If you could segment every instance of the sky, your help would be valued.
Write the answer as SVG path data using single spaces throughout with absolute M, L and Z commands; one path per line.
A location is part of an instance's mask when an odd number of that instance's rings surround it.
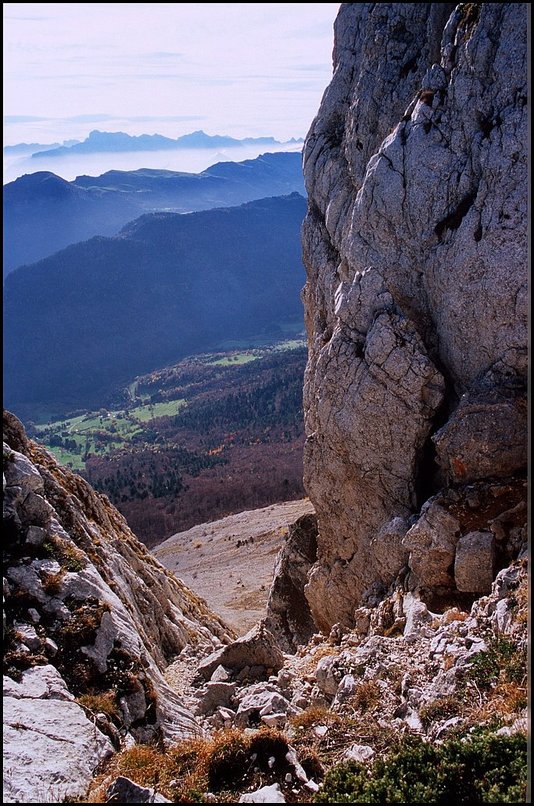
M 332 76 L 333 23 L 340 4 L 328 3 L 201 3 L 4 3 L 4 146 L 24 142 L 50 143 L 83 138 L 93 129 L 139 134 L 156 132 L 173 138 L 200 128 L 210 134 L 227 134 L 234 137 L 273 136 L 280 140 L 304 137 L 319 107 L 321 97 Z

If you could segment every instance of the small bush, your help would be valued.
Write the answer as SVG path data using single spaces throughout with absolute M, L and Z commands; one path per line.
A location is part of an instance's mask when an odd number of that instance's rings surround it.
M 503 736 L 482 732 L 462 739 L 450 739 L 436 747 L 416 739 L 407 740 L 402 749 L 374 762 L 372 766 L 351 762 L 337 766 L 327 774 L 323 788 L 315 797 L 314 802 L 333 803 L 443 803 L 524 802 L 526 790 L 527 744 L 523 735 Z
M 104 784 L 111 776 L 124 775 L 141 785 L 155 788 L 176 803 L 203 802 L 203 793 L 209 790 L 217 796 L 217 802 L 235 802 L 235 793 L 250 788 L 256 788 L 284 777 L 290 767 L 285 757 L 289 749 L 287 740 L 282 733 L 265 727 L 250 736 L 236 729 L 217 731 L 209 739 L 193 738 L 182 741 L 165 753 L 152 746 L 139 745 L 115 755 L 103 776 L 90 791 L 91 802 L 101 802 Z M 275 758 L 274 767 L 268 762 Z
M 61 570 L 57 573 L 47 573 L 42 582 L 43 591 L 49 596 L 54 597 L 60 594 L 62 582 L 64 575 L 64 571 Z
M 488 650 L 475 655 L 466 673 L 466 679 L 474 681 L 481 690 L 488 690 L 498 682 L 522 684 L 526 678 L 526 652 L 519 650 L 512 640 L 502 637 L 495 637 L 489 643 Z
M 364 712 L 370 710 L 380 703 L 381 695 L 381 690 L 378 684 L 375 680 L 368 680 L 360 683 L 353 694 L 350 699 L 350 704 L 355 708 Z
M 44 542 L 42 546 L 42 551 L 46 556 L 55 558 L 59 563 L 63 571 L 79 572 L 84 569 L 87 563 L 84 553 L 74 545 L 63 539 L 58 537 L 54 537 Z

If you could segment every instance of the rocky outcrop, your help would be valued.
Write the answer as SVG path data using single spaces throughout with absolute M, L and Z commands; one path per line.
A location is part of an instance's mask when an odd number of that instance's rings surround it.
M 269 631 L 276 635 L 279 644 L 287 651 L 293 651 L 300 645 L 307 643 L 315 631 L 315 625 L 304 592 L 309 572 L 317 557 L 317 519 L 312 513 L 301 517 L 289 527 L 289 532 L 285 543 L 278 555 L 273 574 L 274 578 L 269 593 L 265 625 Z
M 227 670 L 231 670 L 233 674 L 245 673 L 245 677 L 261 679 L 274 671 L 278 671 L 283 666 L 283 655 L 276 643 L 274 637 L 264 624 L 260 623 L 242 637 L 214 652 L 200 662 L 198 669 L 198 678 L 208 680 L 219 667 Z
M 191 711 L 165 681 L 162 673 L 168 662 L 193 646 L 203 655 L 222 646 L 233 636 L 207 606 L 147 552 L 109 501 L 96 493 L 84 480 L 60 466 L 46 450 L 27 439 L 19 420 L 4 412 L 4 611 L 5 621 L 4 690 L 7 695 L 7 799 L 36 801 L 53 791 L 53 800 L 84 793 L 93 771 L 106 753 L 133 741 L 173 741 L 202 732 Z M 24 791 L 19 793 L 19 777 L 24 779 Z
M 65 796 L 76 796 L 86 791 L 92 780 L 95 768 L 113 754 L 113 748 L 109 740 L 88 717 L 82 707 L 77 704 L 58 671 L 50 665 L 31 668 L 22 673 L 20 683 L 4 676 L 3 696 L 4 786 L 4 802 L 44 803 L 63 800 Z
M 157 803 L 172 802 L 153 789 L 140 786 L 124 776 L 120 776 L 106 789 L 106 802 L 123 803 Z
M 254 799 L 276 783 L 289 803 L 298 795 L 302 802 L 310 802 L 323 785 L 325 771 L 341 761 L 360 761 L 369 772 L 374 760 L 383 760 L 391 748 L 408 747 L 419 738 L 430 748 L 453 736 L 462 743 L 474 735 L 491 734 L 498 736 L 522 735 L 525 749 L 528 726 L 527 654 L 529 638 L 528 560 L 524 556 L 498 572 L 487 594 L 464 606 L 459 602 L 441 612 L 433 611 L 416 592 L 406 590 L 398 579 L 391 593 L 373 605 L 360 606 L 356 628 L 335 627 L 327 637 L 317 632 L 308 643 L 283 656 L 283 666 L 277 673 L 255 683 L 238 675 L 228 684 L 229 674 L 219 665 L 206 685 L 202 676 L 193 680 L 184 694 L 189 702 L 198 704 L 198 714 L 207 732 L 223 727 L 233 729 L 220 735 L 227 753 L 224 769 L 231 768 L 233 802 L 273 802 L 272 795 L 263 801 Z M 190 774 L 192 743 L 173 749 L 173 758 L 180 758 Z M 157 788 L 176 802 L 172 789 L 177 772 L 160 778 Z M 217 788 L 203 794 L 206 801 L 219 795 Z M 245 749 L 242 742 L 252 739 L 256 744 Z M 462 525 L 462 514 L 457 510 L 457 522 Z M 167 789 L 160 788 L 164 781 L 171 781 Z M 224 748 L 217 750 L 218 765 Z M 516 759 L 518 769 L 527 762 Z
M 514 486 L 526 469 L 526 392 L 527 288 L 526 257 L 527 29 L 526 4 L 342 3 L 335 27 L 334 76 L 305 142 L 304 161 L 309 207 L 303 230 L 303 249 L 308 278 L 304 292 L 309 353 L 305 382 L 305 485 L 319 518 L 318 556 L 305 590 L 315 623 L 326 631 L 335 623 L 353 624 L 355 608 L 376 584 L 387 585 L 404 567 L 409 585 L 463 591 L 483 585 L 462 568 L 468 530 L 452 529 L 447 506 L 430 504 L 415 524 L 424 501 L 454 488 L 467 509 L 473 483 L 486 499 L 495 480 Z M 492 564 L 483 589 L 500 567 L 493 549 L 476 542 L 479 561 Z M 480 506 L 475 531 L 490 528 Z M 489 519 L 498 517 L 494 498 Z M 511 536 L 502 538 L 497 554 Z M 447 522 L 443 532 L 435 519 Z M 501 512 L 510 508 L 504 497 Z

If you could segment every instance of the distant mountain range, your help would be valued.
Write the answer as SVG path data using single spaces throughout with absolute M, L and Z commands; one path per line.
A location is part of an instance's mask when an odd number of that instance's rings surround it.
M 199 174 L 194 174 L 152 169 L 142 169 L 134 171 L 110 171 L 98 177 L 79 176 L 71 183 L 48 171 L 27 174 L 4 186 L 4 276 L 18 266 L 42 259 L 69 245 L 97 235 L 114 235 L 127 223 L 143 213 L 161 210 L 180 212 L 188 212 L 242 203 L 263 197 L 284 195 L 293 192 L 304 193 L 300 152 L 266 153 L 252 160 L 217 163 Z
M 271 146 L 284 144 L 271 137 L 267 137 L 236 139 L 228 136 L 214 135 L 209 135 L 201 130 L 173 139 L 158 134 L 133 136 L 122 132 L 102 132 L 98 130 L 93 130 L 84 141 L 55 147 L 48 150 L 38 150 L 32 156 L 36 158 L 61 157 L 70 155 L 81 154 L 112 152 L 147 151 L 154 151 L 182 149 L 217 148 L 237 147 L 250 145 Z M 293 138 L 286 143 L 293 144 L 304 141 Z
M 134 221 L 113 238 L 96 237 L 70 247 L 33 265 L 21 267 L 6 277 L 4 300 L 4 402 L 25 417 L 46 405 L 62 412 L 75 407 L 101 405 L 104 396 L 136 375 L 164 366 L 186 355 L 215 348 L 225 339 L 247 340 L 280 334 L 283 323 L 303 317 L 300 293 L 305 278 L 301 260 L 300 229 L 307 201 L 295 192 L 289 196 L 257 200 L 244 205 L 182 215 L 170 213 L 147 214 Z M 84 193 L 54 178 L 50 185 L 60 193 Z
M 11 156 L 20 154 L 25 155 L 48 150 L 55 149 L 61 147 L 69 147 L 79 143 L 81 141 L 75 140 L 68 140 L 61 143 L 44 144 L 34 143 L 21 143 L 3 147 L 3 152 L 5 156 Z

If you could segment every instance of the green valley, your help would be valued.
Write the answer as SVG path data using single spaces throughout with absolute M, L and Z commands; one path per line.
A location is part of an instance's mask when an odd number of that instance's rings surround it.
M 94 410 L 77 410 L 66 415 L 28 425 L 30 433 L 49 448 L 61 462 L 87 478 L 100 491 L 105 493 L 127 518 L 134 531 L 150 545 L 177 531 L 203 521 L 247 509 L 303 496 L 302 479 L 303 418 L 302 413 L 302 383 L 306 354 L 302 333 L 271 344 L 190 356 L 177 363 L 137 377 L 110 397 L 107 405 Z

